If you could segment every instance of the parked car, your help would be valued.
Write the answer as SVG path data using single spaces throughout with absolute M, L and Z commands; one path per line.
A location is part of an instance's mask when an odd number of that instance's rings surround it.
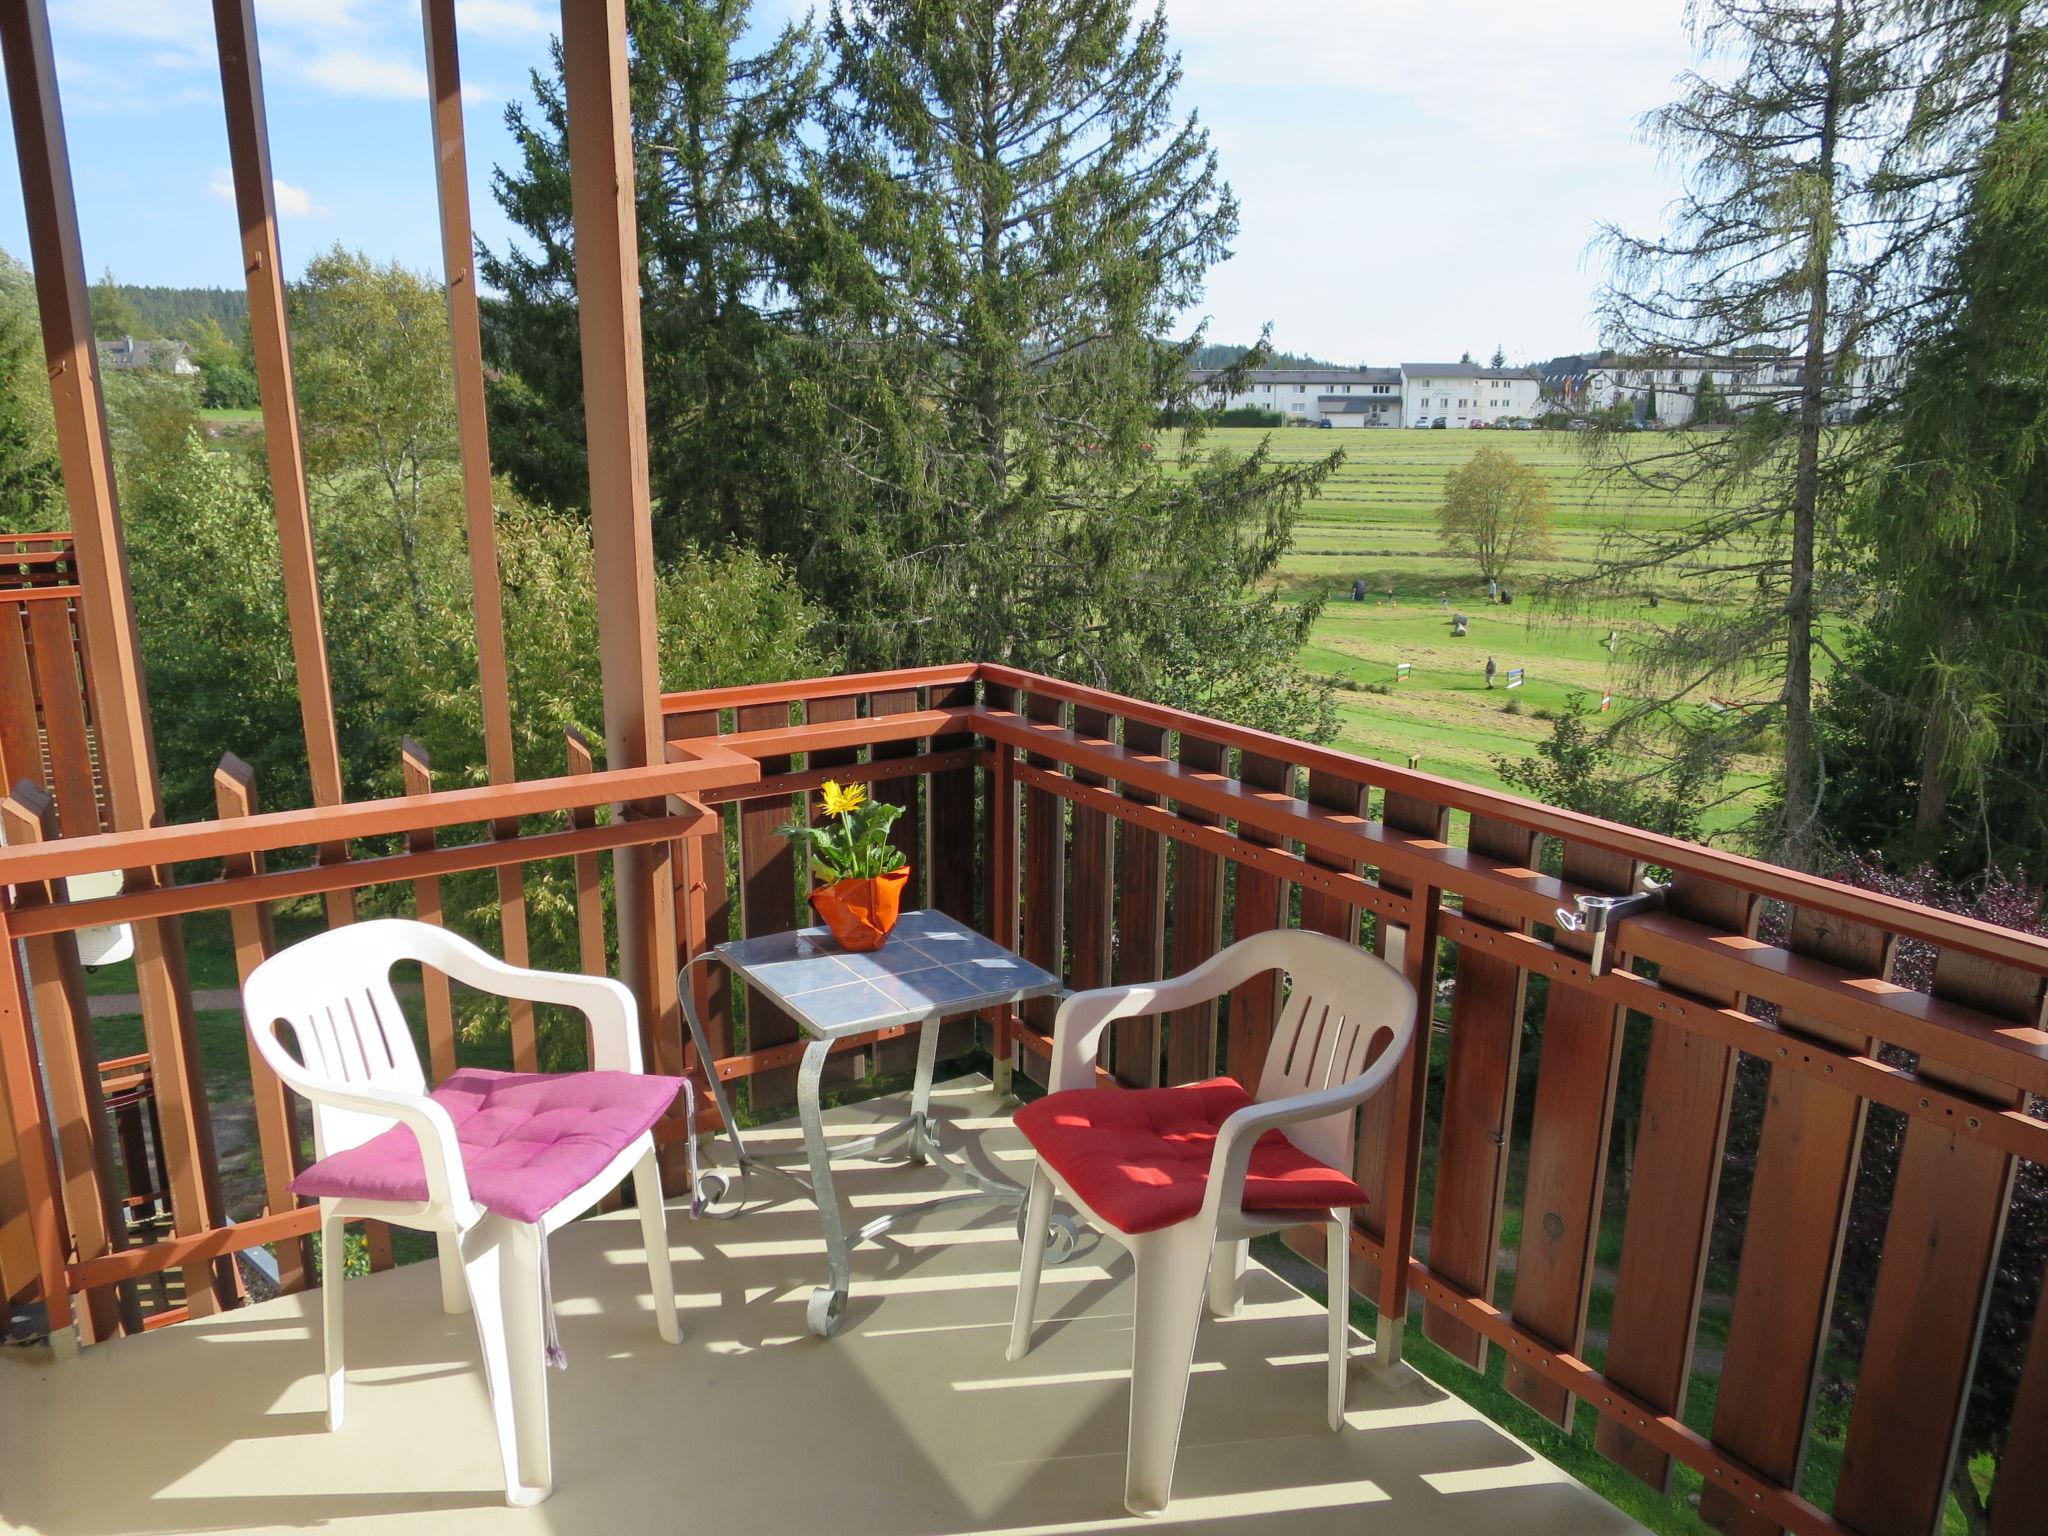
M 1328 418 L 1319 418 L 1311 424 L 1315 427 L 1323 429 L 1330 429 L 1334 427 L 1334 422 Z
M 1431 430 L 1437 430 L 1446 429 L 1447 425 L 1447 419 L 1442 416 L 1437 416 L 1429 423 Z
M 1468 429 L 1483 430 L 1489 428 L 1489 424 L 1483 420 L 1479 419 L 1473 419 L 1467 423 Z
M 1534 429 L 1534 424 L 1526 419 L 1517 419 L 1512 424 L 1514 430 L 1521 430 L 1525 431 Z

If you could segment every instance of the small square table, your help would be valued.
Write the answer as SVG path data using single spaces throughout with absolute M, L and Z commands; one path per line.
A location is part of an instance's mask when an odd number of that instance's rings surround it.
M 814 1290 L 805 1315 L 810 1332 L 825 1338 L 839 1331 L 850 1290 L 850 1247 L 888 1230 L 895 1212 L 870 1222 L 849 1238 L 832 1177 L 832 1158 L 857 1157 L 905 1142 L 910 1164 L 930 1164 L 951 1181 L 972 1186 L 968 1192 L 918 1207 L 982 1198 L 1021 1208 L 1026 1191 L 1011 1181 L 991 1176 L 944 1149 L 929 1106 L 942 1021 L 993 1006 L 1065 993 L 1059 979 L 941 912 L 921 910 L 904 914 L 881 949 L 859 954 L 842 949 L 825 928 L 817 927 L 723 943 L 693 958 L 684 969 L 681 988 L 684 1013 L 734 1151 L 740 1184 L 739 1201 L 725 1210 L 711 1210 L 731 1189 L 724 1175 L 709 1171 L 693 1181 L 693 1211 L 722 1217 L 745 1209 L 754 1168 L 802 1181 L 792 1169 L 748 1149 L 697 1013 L 688 974 L 690 967 L 717 960 L 791 1015 L 807 1039 L 798 1070 L 797 1089 L 810 1191 L 819 1209 L 828 1253 L 829 1283 Z M 895 1025 L 917 1025 L 920 1039 L 910 1115 L 870 1136 L 828 1147 L 820 1107 L 821 1076 L 835 1041 Z M 1071 1249 L 1072 1230 L 1055 1235 L 1057 1248 Z

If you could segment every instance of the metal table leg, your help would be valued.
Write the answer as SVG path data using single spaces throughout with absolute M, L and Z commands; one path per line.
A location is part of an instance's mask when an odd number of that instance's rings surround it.
M 829 1283 L 814 1290 L 805 1309 L 808 1329 L 818 1337 L 831 1337 L 842 1325 L 852 1277 L 843 1217 L 831 1170 L 831 1149 L 827 1143 L 820 1102 L 821 1079 L 830 1053 L 830 1040 L 814 1039 L 806 1046 L 797 1077 L 798 1104 L 811 1178 L 811 1189 L 820 1217 L 828 1257 Z
M 692 958 L 684 967 L 680 977 L 681 1005 L 696 1053 L 710 1085 L 726 1135 L 732 1145 L 740 1186 L 739 1199 L 725 1211 L 710 1209 L 730 1191 L 725 1175 L 714 1172 L 698 1172 L 698 1148 L 692 1136 L 687 1150 L 692 1216 L 710 1215 L 727 1218 L 743 1209 L 750 1193 L 753 1161 L 745 1144 L 727 1089 L 719 1074 L 695 1002 L 689 974 L 692 968 L 717 958 L 715 951 L 706 951 Z

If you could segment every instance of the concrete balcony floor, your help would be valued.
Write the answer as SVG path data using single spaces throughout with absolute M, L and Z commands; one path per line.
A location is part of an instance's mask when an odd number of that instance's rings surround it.
M 553 1240 L 554 1281 L 569 1370 L 551 1375 L 556 1493 L 530 1511 L 504 1507 L 471 1321 L 442 1314 L 431 1264 L 348 1282 L 349 1400 L 344 1430 L 323 1430 L 317 1295 L 293 1296 L 94 1349 L 61 1366 L 38 1354 L 0 1361 L 0 1528 L 74 1536 L 183 1531 L 561 1532 L 833 1533 L 838 1536 L 924 1536 L 1162 1530 L 1414 1536 L 1623 1536 L 1642 1528 L 1462 1403 L 1408 1369 L 1371 1373 L 1369 1343 L 1355 1341 L 1348 1430 L 1332 1435 L 1322 1422 L 1321 1309 L 1271 1273 L 1254 1265 L 1241 1315 L 1202 1327 L 1172 1509 L 1158 1520 L 1134 1520 L 1121 1509 L 1131 1288 L 1128 1259 L 1104 1243 L 1045 1273 L 1037 1348 L 1015 1367 L 1003 1360 L 1017 1255 L 1009 1217 L 984 1205 L 947 1207 L 858 1250 L 849 1325 L 831 1342 L 805 1335 L 802 1307 L 824 1264 L 812 1207 L 776 1179 L 763 1206 L 732 1222 L 668 1217 L 686 1338 L 672 1348 L 655 1335 L 632 1212 L 578 1222 Z M 984 1079 L 941 1084 L 940 1103 L 987 1157 L 1016 1171 L 1026 1154 Z M 928 1169 L 853 1163 L 840 1182 L 858 1220 L 944 1191 Z M 904 1106 L 884 1098 L 831 1115 L 846 1136 Z M 794 1125 L 765 1133 L 794 1150 Z

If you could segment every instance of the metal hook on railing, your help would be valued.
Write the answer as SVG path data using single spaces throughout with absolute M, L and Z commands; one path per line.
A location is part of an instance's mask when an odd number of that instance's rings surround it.
M 1557 925 L 1561 930 L 1590 936 L 1593 940 L 1588 970 L 1596 978 L 1603 973 L 1607 931 L 1614 921 L 1643 911 L 1663 908 L 1669 885 L 1645 878 L 1639 892 L 1624 896 L 1579 896 L 1575 898 L 1576 909 L 1556 908 Z

